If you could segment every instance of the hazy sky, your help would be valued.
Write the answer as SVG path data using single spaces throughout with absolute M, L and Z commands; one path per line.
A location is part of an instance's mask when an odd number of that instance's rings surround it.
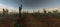
M 0 0 L 0 7 L 2 5 L 10 7 L 18 8 L 20 5 L 21 4 L 21 0 Z
M 7 8 L 13 10 L 14 8 L 17 12 L 18 10 L 18 9 L 21 3 L 21 0 L 0 0 L 0 10 L 2 6 L 2 8 Z
M 10 8 L 16 8 L 16 10 L 18 10 L 18 8 L 20 6 L 21 3 L 23 4 L 23 10 L 36 10 L 36 9 L 42 9 L 42 8 L 58 8 L 59 7 L 60 8 L 60 0 L 0 0 L 0 6 L 4 6 L 5 7 L 5 6 L 8 8 L 9 6 Z M 23 1 L 23 2 L 22 2 Z
M 27 10 L 38 10 L 42 11 L 43 8 L 46 8 L 48 12 L 48 10 L 49 8 L 49 11 L 54 10 L 59 10 L 60 8 L 60 0 L 23 0 L 23 8 Z
M 60 7 L 60 0 L 24 0 L 23 3 L 24 7 L 27 8 L 44 8 L 55 7 Z

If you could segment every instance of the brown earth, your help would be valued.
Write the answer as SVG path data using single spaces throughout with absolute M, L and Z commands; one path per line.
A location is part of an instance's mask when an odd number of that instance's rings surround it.
M 20 23 L 24 26 L 22 27 L 60 27 L 60 19 L 55 17 L 44 16 L 41 18 L 48 18 L 46 19 L 40 19 L 30 14 L 26 15 L 26 17 L 22 23 Z M 12 27 L 13 25 L 11 19 L 7 19 L 9 18 L 5 19 L 1 22 L 0 23 L 0 27 Z
M 44 16 L 46 17 L 42 16 L 45 18 L 49 18 L 47 19 L 38 19 L 38 18 L 33 16 L 30 14 L 28 15 L 27 15 L 24 21 L 26 22 L 23 22 L 24 27 L 60 27 L 60 19 L 54 18 L 55 17 Z

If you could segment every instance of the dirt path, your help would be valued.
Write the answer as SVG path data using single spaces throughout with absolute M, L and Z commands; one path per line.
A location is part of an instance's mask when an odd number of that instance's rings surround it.
M 29 14 L 28 16 L 27 14 L 27 17 L 25 21 L 27 21 L 23 23 L 25 23 L 25 26 L 23 27 L 42 27 L 42 25 L 43 23 L 36 19 L 36 18 Z
M 12 22 L 10 19 L 5 19 L 1 22 L 0 23 L 0 27 L 12 27 L 12 24 L 11 26 Z

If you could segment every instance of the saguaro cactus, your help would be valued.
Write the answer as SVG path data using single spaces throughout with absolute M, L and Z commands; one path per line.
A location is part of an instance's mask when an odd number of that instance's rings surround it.
M 21 5 L 19 8 L 19 17 L 15 25 L 17 27 L 22 27 L 20 23 L 21 21 L 21 16 L 22 4 Z
M 5 11 L 3 7 L 3 15 L 5 15 Z

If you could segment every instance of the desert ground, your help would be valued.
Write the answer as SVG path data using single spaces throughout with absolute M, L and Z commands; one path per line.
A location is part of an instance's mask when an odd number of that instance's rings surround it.
M 0 18 L 4 18 L 0 20 L 0 27 L 13 27 L 17 26 L 13 24 L 17 24 L 16 23 L 19 18 L 21 19 L 20 23 L 21 27 L 60 27 L 60 19 L 59 15 L 49 14 L 41 14 L 35 13 L 37 14 L 33 13 L 35 14 L 31 13 L 26 13 L 28 14 L 22 14 L 21 17 L 17 16 L 13 16 L 5 17 L 0 17 Z

